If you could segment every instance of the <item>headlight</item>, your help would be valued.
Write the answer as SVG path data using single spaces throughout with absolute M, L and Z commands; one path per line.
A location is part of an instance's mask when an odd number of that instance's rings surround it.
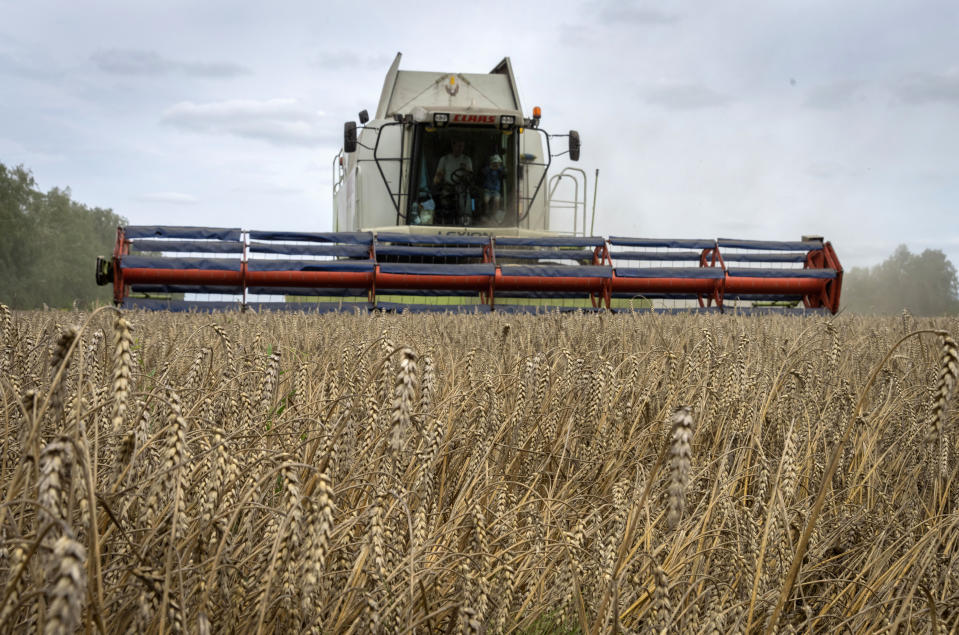
M 502 129 L 508 129 L 514 126 L 515 122 L 515 117 L 512 115 L 502 115 L 499 122 Z
M 435 126 L 440 127 L 446 125 L 449 121 L 449 113 L 433 113 L 433 122 Z

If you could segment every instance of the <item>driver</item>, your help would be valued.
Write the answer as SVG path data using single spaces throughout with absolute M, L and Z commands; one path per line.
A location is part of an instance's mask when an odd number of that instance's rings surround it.
M 443 182 L 448 184 L 452 184 L 452 176 L 454 172 L 461 169 L 471 173 L 473 168 L 471 159 L 468 155 L 464 153 L 465 147 L 465 142 L 461 139 L 456 139 L 451 142 L 451 152 L 441 157 L 438 164 L 433 180 L 434 184 L 438 185 Z

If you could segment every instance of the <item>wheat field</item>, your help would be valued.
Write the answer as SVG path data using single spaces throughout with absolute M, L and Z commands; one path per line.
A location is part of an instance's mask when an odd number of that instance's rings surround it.
M 0 473 L 0 631 L 62 633 L 84 632 L 547 633 L 947 632 L 959 629 L 957 414 L 952 394 L 959 368 L 955 340 L 959 319 L 626 314 L 440 315 L 177 314 L 100 311 L 10 312 L 0 309 L 0 420 L 4 428 Z

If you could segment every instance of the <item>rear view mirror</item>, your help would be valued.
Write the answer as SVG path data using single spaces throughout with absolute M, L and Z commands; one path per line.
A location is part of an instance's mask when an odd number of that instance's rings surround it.
M 349 121 L 344 124 L 344 151 L 347 153 L 355 152 L 357 147 L 357 128 L 356 123 L 352 121 Z
M 113 264 L 111 259 L 98 256 L 96 262 L 96 273 L 95 277 L 97 285 L 102 286 L 113 282 Z
M 580 157 L 580 139 L 578 131 L 570 130 L 569 135 L 569 156 L 572 161 L 578 161 Z
M 364 110 L 360 111 L 358 117 L 359 117 L 359 121 L 361 125 L 365 125 L 369 120 L 369 116 L 368 112 L 365 108 Z

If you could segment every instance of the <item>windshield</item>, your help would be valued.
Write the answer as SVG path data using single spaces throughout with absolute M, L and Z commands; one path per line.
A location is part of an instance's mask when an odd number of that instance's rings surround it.
M 488 126 L 438 128 L 421 124 L 417 128 L 414 140 L 411 192 L 407 217 L 409 225 L 446 225 L 492 227 L 517 225 L 515 134 Z

